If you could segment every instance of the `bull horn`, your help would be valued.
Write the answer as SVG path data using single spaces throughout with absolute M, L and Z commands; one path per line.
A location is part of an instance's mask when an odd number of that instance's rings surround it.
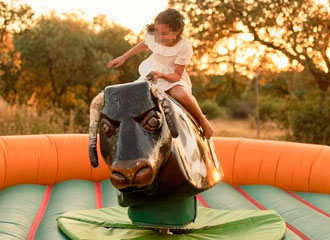
M 97 168 L 99 164 L 98 159 L 96 143 L 97 145 L 97 139 L 98 127 L 100 115 L 100 111 L 103 109 L 104 105 L 104 91 L 102 91 L 92 100 L 90 108 L 90 113 L 89 134 L 89 157 L 92 167 Z
M 176 114 L 171 102 L 164 92 L 159 89 L 156 87 L 151 85 L 151 91 L 154 97 L 156 97 L 159 101 L 161 105 L 164 112 L 166 121 L 171 133 L 172 137 L 176 138 L 179 134 L 178 133 L 178 129 L 176 117 Z

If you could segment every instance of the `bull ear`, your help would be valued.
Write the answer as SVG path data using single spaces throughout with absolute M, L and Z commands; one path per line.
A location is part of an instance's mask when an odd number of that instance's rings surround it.
M 153 96 L 157 98 L 160 103 L 165 115 L 165 118 L 171 134 L 174 138 L 178 137 L 178 126 L 177 122 L 176 113 L 173 106 L 171 102 L 164 92 L 158 89 L 157 87 L 151 86 L 151 92 Z

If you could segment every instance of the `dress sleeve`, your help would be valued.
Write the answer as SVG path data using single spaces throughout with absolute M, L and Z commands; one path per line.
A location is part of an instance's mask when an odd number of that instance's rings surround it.
M 145 45 L 147 45 L 150 49 L 150 46 L 154 44 L 154 36 L 152 35 L 148 32 L 146 32 L 144 36 L 144 41 Z
M 174 63 L 180 65 L 188 65 L 190 62 L 191 58 L 193 55 L 193 50 L 190 41 L 187 39 L 186 38 L 185 46 L 179 51 L 175 60 Z

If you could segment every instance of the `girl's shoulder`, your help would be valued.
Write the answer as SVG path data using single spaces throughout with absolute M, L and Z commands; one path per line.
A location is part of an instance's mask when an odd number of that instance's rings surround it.
M 187 49 L 191 48 L 191 43 L 189 39 L 184 37 L 183 37 L 173 46 L 165 46 L 160 44 L 155 41 L 155 37 L 153 34 L 146 32 L 145 37 L 145 43 L 152 52 L 155 53 L 165 56 L 173 56 L 179 54 L 179 52 L 184 51 Z

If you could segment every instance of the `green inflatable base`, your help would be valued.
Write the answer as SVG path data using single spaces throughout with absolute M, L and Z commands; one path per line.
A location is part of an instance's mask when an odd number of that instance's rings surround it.
M 190 197 L 181 199 L 169 201 L 157 201 L 142 205 L 132 206 L 128 207 L 128 216 L 132 223 L 138 226 L 152 228 L 150 227 L 165 228 L 181 228 L 194 221 L 195 220 L 197 208 L 196 203 L 196 197 Z
M 58 217 L 57 222 L 59 227 L 66 236 L 72 239 L 81 239 L 116 240 L 120 239 L 131 240 L 152 240 L 156 239 L 167 240 L 213 240 L 218 239 L 243 240 L 279 240 L 284 237 L 286 226 L 281 216 L 272 210 L 236 210 L 232 211 L 211 209 L 207 208 L 198 208 L 196 221 L 179 230 L 181 233 L 176 233 L 172 235 L 165 235 L 151 229 L 141 228 L 132 224 L 127 214 L 127 208 L 117 207 L 87 210 L 81 210 L 68 212 Z

